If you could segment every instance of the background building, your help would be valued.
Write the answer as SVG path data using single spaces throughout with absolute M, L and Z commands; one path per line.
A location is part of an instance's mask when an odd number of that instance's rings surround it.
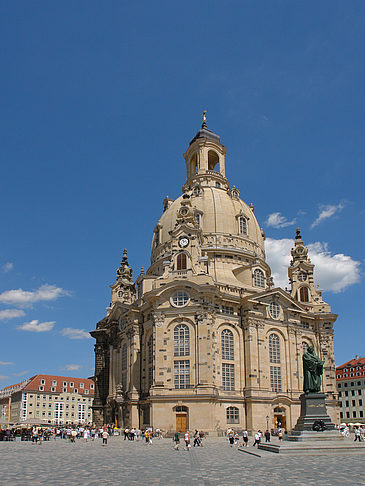
M 365 400 L 365 358 L 359 358 L 359 356 L 355 356 L 355 358 L 336 368 L 336 377 L 340 406 L 340 419 L 344 422 L 365 424 L 365 408 L 364 404 Z
M 94 383 L 91 379 L 77 378 L 38 374 L 18 384 L 6 387 L 0 391 L 0 416 L 12 423 L 18 423 L 25 422 L 30 419 L 37 419 L 50 424 L 87 424 L 92 423 L 92 407 L 94 395 Z
M 323 390 L 327 395 L 328 412 L 334 422 L 338 421 L 333 342 L 333 324 L 337 317 L 323 300 L 321 292 L 314 283 L 313 267 L 298 229 L 288 271 L 291 288 L 287 291 L 274 286 L 270 268 L 266 261 L 264 244 L 265 236 L 256 219 L 253 206 L 241 200 L 238 188 L 230 186 L 225 174 L 226 149 L 221 143 L 218 135 L 208 130 L 204 118 L 202 127 L 191 141 L 184 156 L 187 176 L 182 195 L 175 200 L 166 197 L 163 203 L 163 213 L 153 232 L 150 268 L 134 281 L 125 249 L 112 292 L 112 301 L 106 315 L 91 333 L 95 340 L 95 381 L 94 421 L 98 424 L 117 421 L 122 426 L 154 426 L 169 431 L 197 428 L 212 433 L 219 433 L 230 426 L 252 430 L 277 427 L 278 423 L 289 430 L 294 427 L 300 412 L 299 398 L 303 384 L 302 357 L 304 347 L 311 345 L 324 360 Z M 258 173 L 256 182 L 258 189 L 262 175 Z

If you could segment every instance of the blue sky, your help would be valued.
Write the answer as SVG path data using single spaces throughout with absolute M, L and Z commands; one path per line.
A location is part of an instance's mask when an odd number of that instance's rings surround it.
M 315 1 L 139 2 L 108 1 L 18 2 L 0 3 L 1 77 L 0 211 L 1 217 L 0 266 L 0 388 L 37 373 L 90 376 L 93 369 L 93 340 L 86 335 L 104 315 L 124 246 L 137 278 L 141 266 L 148 268 L 152 231 L 162 212 L 164 196 L 177 197 L 185 180 L 183 152 L 199 127 L 202 109 L 207 109 L 208 127 L 218 133 L 227 148 L 227 175 L 247 203 L 253 202 L 258 220 L 266 232 L 268 257 L 277 283 L 285 286 L 285 274 L 296 226 L 300 226 L 325 297 L 339 317 L 335 329 L 336 364 L 364 354 L 364 238 L 365 68 L 363 55 L 365 6 L 364 2 Z

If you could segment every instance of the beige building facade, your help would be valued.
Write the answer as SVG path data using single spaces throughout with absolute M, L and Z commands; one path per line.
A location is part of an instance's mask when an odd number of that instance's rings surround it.
M 112 292 L 112 301 L 106 315 L 91 333 L 95 340 L 95 397 L 93 409 L 95 423 L 115 422 L 121 426 L 158 427 L 168 432 L 197 428 L 212 434 L 220 434 L 228 428 L 255 430 L 277 427 L 279 423 L 289 431 L 293 428 L 299 415 L 303 380 L 302 363 L 303 348 L 311 344 L 325 361 L 323 390 L 327 395 L 328 412 L 334 422 L 338 421 L 337 398 L 333 345 L 333 324 L 336 318 L 313 281 L 313 266 L 298 229 L 288 271 L 290 291 L 275 287 L 265 256 L 265 236 L 256 219 L 253 205 L 248 205 L 240 199 L 239 190 L 229 183 L 225 175 L 226 148 L 221 144 L 220 137 L 208 129 L 204 120 L 202 127 L 191 141 L 185 154 L 187 179 L 182 189 L 182 195 L 175 200 L 166 197 L 163 203 L 164 211 L 153 232 L 150 268 L 134 281 L 125 249 Z

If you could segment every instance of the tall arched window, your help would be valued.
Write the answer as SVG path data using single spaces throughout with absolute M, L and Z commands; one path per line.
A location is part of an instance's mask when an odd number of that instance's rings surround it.
M 277 364 L 279 365 L 270 365 L 270 380 L 271 390 L 275 392 L 279 392 L 282 390 L 281 381 L 280 352 L 280 338 L 275 334 L 271 334 L 269 337 L 269 359 L 270 363 Z
M 302 302 L 309 302 L 309 295 L 308 288 L 304 286 L 299 288 L 299 295 L 300 299 L 298 299 Z
M 234 360 L 234 340 L 232 331 L 228 329 L 224 329 L 221 334 L 222 357 L 222 359 L 229 360 Z
M 184 324 L 180 324 L 175 327 L 174 332 L 174 356 L 189 356 L 190 352 L 190 335 L 188 326 Z
M 238 220 L 239 222 L 239 233 L 242 234 L 247 235 L 247 219 L 242 216 L 240 216 Z
M 212 150 L 211 149 L 208 153 L 208 170 L 214 170 L 216 169 L 216 165 L 219 164 L 219 157 L 217 153 Z
M 122 386 L 123 390 L 126 390 L 127 378 L 127 344 L 124 344 L 122 347 L 121 368 L 122 366 Z
M 147 343 L 148 363 L 148 385 L 149 389 L 152 386 L 153 382 L 153 336 L 151 335 Z
M 270 334 L 269 339 L 269 355 L 270 363 L 280 363 L 280 341 L 279 337 L 275 334 Z
M 179 253 L 177 257 L 177 270 L 185 270 L 187 267 L 187 258 L 185 253 Z
M 196 212 L 195 219 L 199 228 L 201 227 L 201 216 L 198 212 L 197 214 Z
M 253 282 L 254 286 L 264 288 L 265 286 L 265 278 L 264 273 L 262 270 L 258 269 L 256 269 L 253 274 Z

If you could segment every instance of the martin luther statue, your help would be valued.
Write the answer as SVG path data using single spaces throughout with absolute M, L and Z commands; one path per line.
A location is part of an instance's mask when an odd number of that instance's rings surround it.
M 319 393 L 321 389 L 321 377 L 323 373 L 323 366 L 324 362 L 316 355 L 312 346 L 309 346 L 306 351 L 303 355 L 303 367 L 304 379 L 303 390 L 305 394 L 312 393 Z

